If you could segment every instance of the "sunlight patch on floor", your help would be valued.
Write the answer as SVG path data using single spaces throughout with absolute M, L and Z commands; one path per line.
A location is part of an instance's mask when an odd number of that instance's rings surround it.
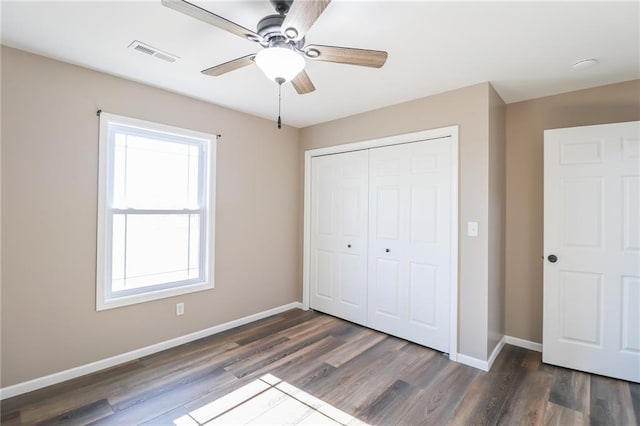
M 260 425 L 365 425 L 367 424 L 350 415 L 311 395 L 270 374 L 268 374 L 244 386 L 173 421 L 176 426 L 225 425 L 253 424 Z

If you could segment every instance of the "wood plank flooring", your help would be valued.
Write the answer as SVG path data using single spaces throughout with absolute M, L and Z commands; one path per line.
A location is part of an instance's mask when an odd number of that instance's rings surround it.
M 313 311 L 293 310 L 87 376 L 5 400 L 1 405 L 2 425 L 27 424 L 186 425 L 243 423 L 266 424 L 351 424 L 510 425 L 636 425 L 640 423 L 640 385 L 543 364 L 539 353 L 507 345 L 497 359 L 491 371 L 487 373 L 450 361 L 441 353 Z

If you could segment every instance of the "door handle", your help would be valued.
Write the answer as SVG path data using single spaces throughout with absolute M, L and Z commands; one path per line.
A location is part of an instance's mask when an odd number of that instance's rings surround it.
M 389 253 L 390 251 L 389 247 L 388 249 L 387 247 L 385 250 L 386 253 Z
M 553 263 L 557 262 L 558 258 L 556 255 L 552 254 L 547 257 L 547 258 L 549 262 Z
M 351 248 L 351 244 L 348 244 L 347 247 L 350 248 Z

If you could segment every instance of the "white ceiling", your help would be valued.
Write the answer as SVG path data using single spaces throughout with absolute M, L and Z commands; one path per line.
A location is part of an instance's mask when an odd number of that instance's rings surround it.
M 333 0 L 306 36 L 308 43 L 386 50 L 390 55 L 382 70 L 307 60 L 307 71 L 318 90 L 310 94 L 297 95 L 290 83 L 283 87 L 283 123 L 303 127 L 489 80 L 507 103 L 558 93 L 640 78 L 640 2 L 451 2 L 357 1 Z M 203 76 L 199 70 L 260 50 L 258 45 L 165 7 L 158 1 L 15 2 L 2 0 L 2 44 L 159 87 L 269 119 L 277 117 L 277 85 L 266 78 L 255 65 L 217 77 Z M 268 1 L 192 1 L 196 4 L 250 29 L 254 29 L 259 19 L 274 12 Z M 180 57 L 178 62 L 171 64 L 126 48 L 135 39 Z M 579 71 L 571 70 L 572 63 L 585 58 L 596 58 L 600 61 L 595 67 Z

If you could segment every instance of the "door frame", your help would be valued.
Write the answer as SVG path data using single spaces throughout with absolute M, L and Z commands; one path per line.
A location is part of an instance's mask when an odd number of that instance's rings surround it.
M 310 306 L 310 279 L 309 275 L 311 247 L 311 231 L 310 227 L 311 213 L 311 161 L 313 157 L 354 151 L 450 137 L 452 145 L 451 184 L 451 234 L 450 273 L 451 281 L 449 298 L 450 304 L 450 316 L 449 359 L 457 362 L 458 324 L 458 243 L 459 227 L 458 202 L 459 190 L 458 181 L 459 159 L 458 151 L 459 147 L 459 125 L 445 127 L 381 138 L 319 148 L 305 151 L 304 160 L 304 190 L 303 263 L 303 292 L 302 299 L 303 309 L 308 310 Z

